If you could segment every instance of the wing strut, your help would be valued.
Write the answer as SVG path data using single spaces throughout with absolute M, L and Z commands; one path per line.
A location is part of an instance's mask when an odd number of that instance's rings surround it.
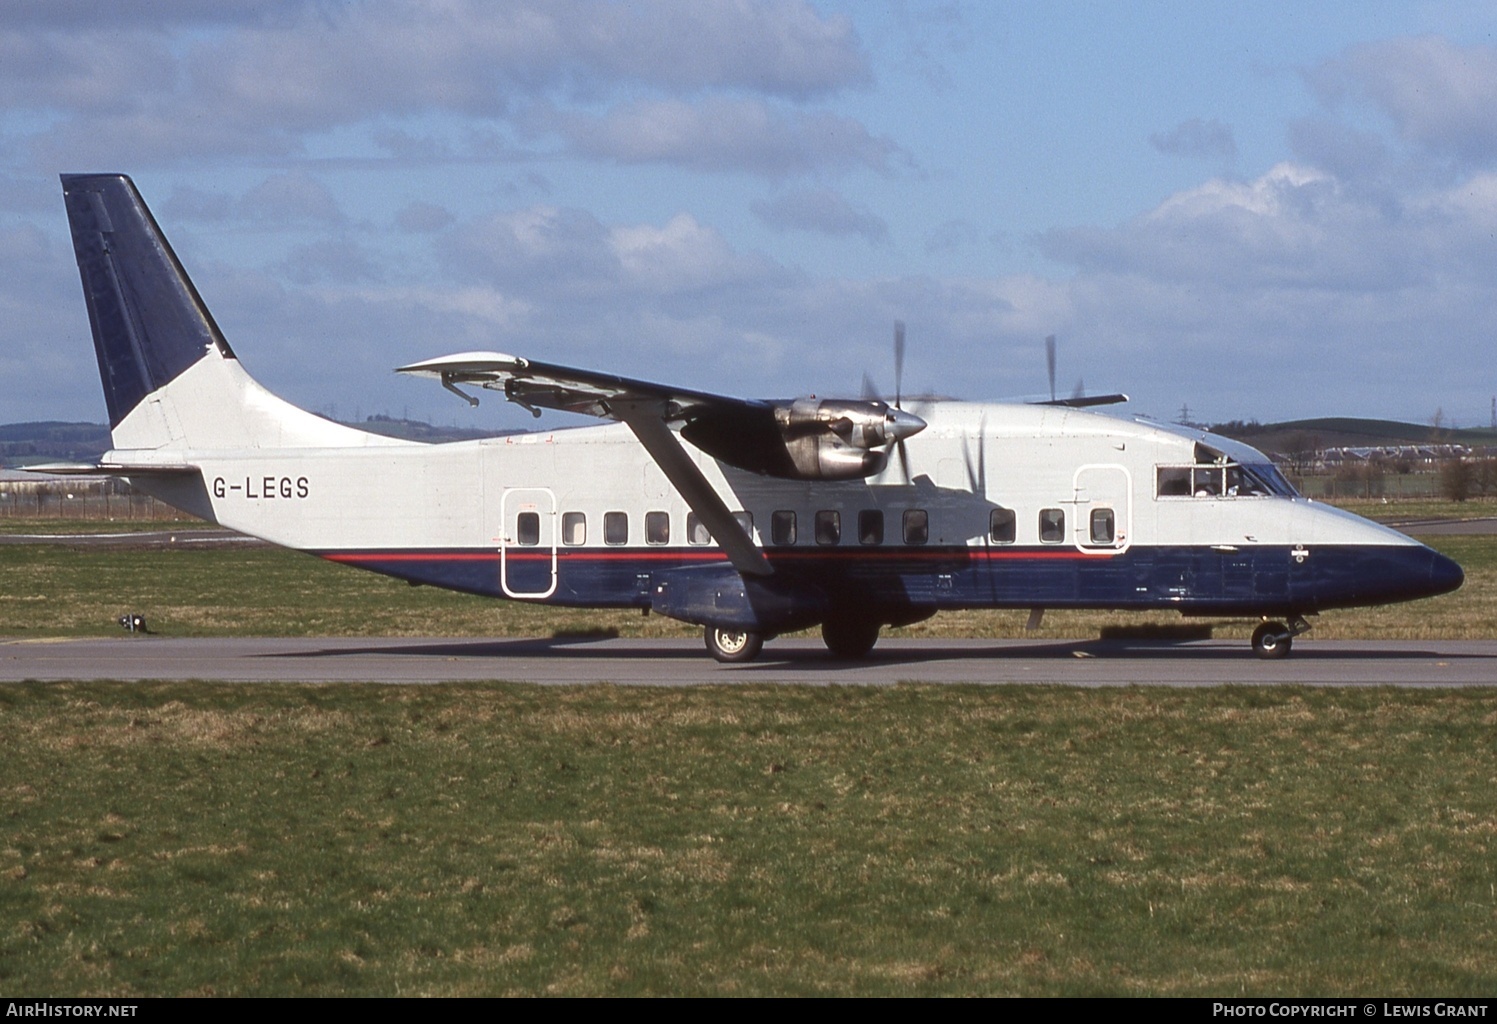
M 660 400 L 630 400 L 610 399 L 607 403 L 611 411 L 628 426 L 705 526 L 739 572 L 750 575 L 769 576 L 774 571 L 766 558 L 684 450 L 674 434 L 665 423 L 666 403 Z

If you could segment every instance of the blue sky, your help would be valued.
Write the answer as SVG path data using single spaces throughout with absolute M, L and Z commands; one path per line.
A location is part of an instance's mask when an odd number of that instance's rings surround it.
M 901 3 L 380 0 L 350 4 L 320 0 L 6 0 L 0 21 L 0 421 L 104 418 L 56 174 L 111 169 L 131 173 L 249 371 L 292 401 L 346 418 L 384 412 L 480 426 L 530 422 L 495 399 L 472 412 L 435 386 L 391 374 L 394 365 L 460 350 L 491 349 L 743 395 L 856 394 L 865 370 L 891 389 L 890 338 L 896 317 L 910 325 L 906 388 L 982 400 L 1045 392 L 1044 336 L 1059 335 L 1061 389 L 1128 390 L 1139 413 L 1213 421 L 1345 414 L 1486 425 L 1497 380 L 1492 353 L 1497 300 L 1497 9 L 1486 3 Z

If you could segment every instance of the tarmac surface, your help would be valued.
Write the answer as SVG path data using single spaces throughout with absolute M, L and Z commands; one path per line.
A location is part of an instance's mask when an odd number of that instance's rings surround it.
M 106 639 L 0 640 L 0 682 L 76 680 L 188 680 L 266 682 L 370 682 L 400 684 L 503 680 L 550 684 L 689 685 L 750 683 L 884 685 L 905 681 L 981 684 L 1033 683 L 1087 686 L 1156 685 L 1187 687 L 1231 684 L 1345 686 L 1497 686 L 1497 641 L 1318 641 L 1302 636 L 1287 659 L 1265 662 L 1254 657 L 1245 641 L 1176 642 L 1011 640 L 885 640 L 864 661 L 835 660 L 816 640 L 780 640 L 768 644 L 758 661 L 745 665 L 720 665 L 709 658 L 700 640 L 658 640 L 337 638 L 333 639 L 207 638 L 184 639 L 137 635 Z

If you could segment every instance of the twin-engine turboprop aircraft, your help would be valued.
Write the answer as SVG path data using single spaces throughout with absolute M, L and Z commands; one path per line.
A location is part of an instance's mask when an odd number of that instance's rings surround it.
M 182 510 L 268 541 L 406 580 L 496 597 L 571 606 L 639 608 L 703 626 L 708 650 L 720 661 L 750 661 L 777 634 L 819 625 L 830 651 L 845 658 L 866 655 L 882 630 L 959 608 L 1052 608 L 1173 609 L 1185 614 L 1262 618 L 1251 645 L 1261 657 L 1282 657 L 1314 613 L 1443 594 L 1463 583 L 1459 565 L 1402 534 L 1299 496 L 1262 453 L 1206 432 L 1091 413 L 1066 400 L 1038 405 L 800 399 L 780 401 L 736 399 L 489 352 L 463 353 L 405 366 L 476 402 L 463 386 L 492 390 L 525 407 L 587 414 L 616 423 L 454 443 L 421 444 L 365 433 L 295 408 L 259 386 L 242 368 L 129 179 L 123 175 L 65 175 L 62 182 L 111 424 L 113 447 L 91 471 L 117 475 Z

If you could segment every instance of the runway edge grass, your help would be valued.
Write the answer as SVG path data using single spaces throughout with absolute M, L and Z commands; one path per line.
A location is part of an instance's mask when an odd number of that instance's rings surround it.
M 0 687 L 0 987 L 12 994 L 363 994 L 1491 994 L 1497 990 L 1497 755 L 1497 690 L 1129 689 L 894 687 L 544 688 L 505 684 L 424 687 L 156 684 L 21 684 Z

